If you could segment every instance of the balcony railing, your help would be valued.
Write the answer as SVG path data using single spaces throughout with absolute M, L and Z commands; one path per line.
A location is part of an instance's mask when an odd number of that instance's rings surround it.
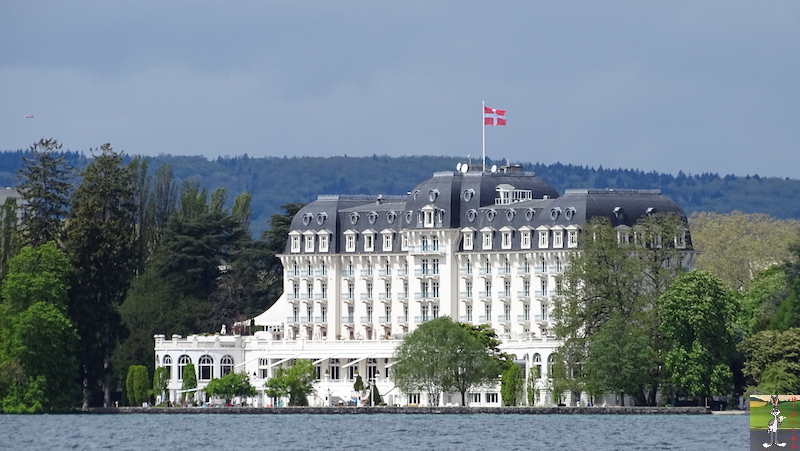
M 349 324 L 355 323 L 354 322 L 354 317 L 352 316 L 342 316 L 341 319 L 342 323 Z

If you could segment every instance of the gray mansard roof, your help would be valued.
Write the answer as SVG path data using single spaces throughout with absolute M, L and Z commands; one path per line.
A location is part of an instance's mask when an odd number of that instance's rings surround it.
M 364 234 L 373 232 L 378 240 L 381 234 L 392 233 L 395 241 L 400 241 L 400 231 L 410 229 L 459 229 L 470 228 L 478 232 L 487 228 L 497 230 L 508 227 L 514 230 L 536 230 L 542 227 L 564 229 L 578 227 L 595 217 L 606 216 L 614 226 L 634 226 L 639 219 L 657 213 L 672 213 L 680 216 L 686 223 L 685 213 L 676 203 L 656 190 L 569 189 L 562 196 L 548 183 L 532 174 L 524 172 L 517 166 L 509 166 L 493 172 L 475 170 L 437 173 L 411 190 L 404 196 L 368 195 L 320 195 L 317 200 L 307 205 L 294 217 L 291 227 L 293 233 L 330 233 L 329 253 L 339 253 L 344 251 L 344 233 Z M 434 212 L 434 224 L 423 224 L 423 211 Z M 373 253 L 382 253 L 382 246 L 377 244 Z M 285 251 L 290 252 L 290 239 Z M 692 245 L 687 233 L 687 245 Z

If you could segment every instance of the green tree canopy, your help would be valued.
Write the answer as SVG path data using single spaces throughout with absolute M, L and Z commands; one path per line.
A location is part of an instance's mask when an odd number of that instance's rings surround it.
M 237 396 L 241 397 L 252 396 L 256 396 L 256 389 L 250 383 L 249 376 L 243 372 L 238 373 L 232 372 L 220 378 L 216 378 L 211 380 L 203 390 L 210 396 L 215 396 L 225 400 L 226 405 L 231 403 L 232 398 Z
M 24 201 L 21 205 L 22 215 L 22 230 L 23 244 L 38 246 L 50 241 L 62 243 L 64 219 L 67 215 L 71 187 L 72 169 L 67 165 L 65 157 L 58 154 L 62 146 L 56 139 L 42 139 L 29 148 L 29 157 L 23 156 L 24 163 L 17 174 L 20 181 L 18 191 Z
M 8 371 L 0 374 L 0 378 L 6 377 L 5 381 L 0 381 L 0 388 L 4 387 L 8 390 L 1 394 L 4 398 L 3 403 L 13 406 L 12 411 L 64 411 L 75 407 L 79 398 L 78 385 L 76 379 L 78 364 L 76 357 L 76 348 L 78 337 L 70 321 L 56 306 L 43 302 L 35 302 L 22 312 L 5 316 L 9 312 L 3 305 L 0 311 L 5 326 L 0 326 L 2 336 L 0 342 L 0 367 L 8 367 Z
M 423 391 L 427 393 L 429 405 L 437 406 L 442 392 L 452 391 L 462 393 L 462 405 L 466 405 L 466 393 L 472 388 L 496 381 L 501 371 L 499 361 L 496 356 L 491 355 L 482 341 L 474 334 L 448 317 L 441 317 L 424 323 L 404 338 L 396 353 L 397 362 L 393 367 L 393 377 L 396 384 L 405 393 Z
M 731 368 L 735 351 L 733 324 L 738 314 L 738 304 L 735 298 L 726 291 L 720 281 L 708 272 L 696 271 L 681 275 L 662 297 L 661 313 L 663 334 L 673 344 L 666 357 L 666 366 L 677 389 L 691 397 L 702 397 L 714 394 L 726 394 L 732 391 L 732 372 Z
M 131 365 L 128 370 L 126 381 L 126 394 L 130 406 L 141 406 L 149 397 L 150 385 L 147 367 L 140 365 Z
M 780 220 L 763 213 L 746 214 L 739 211 L 734 211 L 728 214 L 708 213 L 694 213 L 689 219 L 695 248 L 701 252 L 696 263 L 696 269 L 708 271 L 717 276 L 728 289 L 747 289 L 758 273 L 777 263 L 782 263 L 791 259 L 790 245 L 800 230 L 800 223 L 796 220 Z
M 299 359 L 295 361 L 294 365 L 288 368 L 281 367 L 276 370 L 276 376 L 267 380 L 265 393 L 271 397 L 278 397 L 289 396 L 289 406 L 308 406 L 307 396 L 314 391 L 313 385 L 316 379 L 316 370 L 311 360 Z
M 66 252 L 76 270 L 71 293 L 70 316 L 75 322 L 80 338 L 79 358 L 84 381 L 84 407 L 100 404 L 109 407 L 111 394 L 111 352 L 117 341 L 120 321 L 117 308 L 125 296 L 137 265 L 136 226 L 136 209 L 133 170 L 123 164 L 123 156 L 112 149 L 110 144 L 104 144 L 82 174 L 82 181 L 73 195 L 66 236 Z
M 686 233 L 686 224 L 676 215 L 656 214 L 639 222 L 632 230 L 616 230 L 606 218 L 594 218 L 583 229 L 579 243 L 580 251 L 571 257 L 569 267 L 558 277 L 561 287 L 554 299 L 555 332 L 564 341 L 558 352 L 564 365 L 565 382 L 575 390 L 583 386 L 589 390 L 619 390 L 632 396 L 634 403 L 654 405 L 657 392 L 664 379 L 662 355 L 667 345 L 660 330 L 660 296 L 677 276 L 683 272 L 683 253 L 676 245 Z M 611 354 L 605 353 L 602 345 L 593 345 L 594 341 L 615 342 L 614 327 L 606 329 L 606 325 L 612 320 L 625 325 L 630 336 L 635 338 L 635 345 L 629 346 L 619 343 L 615 350 L 628 352 L 623 357 L 642 376 L 623 383 L 619 376 L 619 366 Z M 581 370 L 580 365 L 591 368 L 591 372 Z M 581 381 L 586 376 L 592 380 Z
M 769 330 L 761 331 L 745 338 L 738 346 L 739 350 L 744 354 L 745 362 L 742 371 L 751 385 L 758 385 L 762 382 L 764 370 L 774 363 L 782 361 L 786 364 L 782 369 L 800 378 L 800 355 L 797 351 L 800 347 L 800 328 L 791 328 L 785 331 Z
M 68 301 L 69 280 L 72 268 L 68 259 L 62 252 L 58 250 L 54 242 L 49 242 L 38 247 L 26 246 L 8 262 L 8 273 L 2 281 L 2 296 L 5 301 L 14 312 L 20 312 L 36 302 L 45 302 L 53 305 L 63 313 L 67 313 Z
M 197 376 L 195 367 L 193 363 L 187 363 L 184 367 L 182 377 L 182 382 L 181 389 L 185 391 L 182 395 L 182 399 L 191 402 L 195 399 L 195 395 L 193 391 L 189 391 L 196 388 L 197 388 Z
M 162 396 L 162 400 L 166 400 L 169 399 L 167 392 L 169 386 L 170 376 L 170 370 L 166 367 L 160 366 L 155 369 L 153 376 L 153 389 L 155 393 Z
M 503 371 L 501 378 L 501 394 L 502 404 L 505 406 L 516 406 L 522 401 L 524 393 L 524 380 L 522 367 L 515 364 Z

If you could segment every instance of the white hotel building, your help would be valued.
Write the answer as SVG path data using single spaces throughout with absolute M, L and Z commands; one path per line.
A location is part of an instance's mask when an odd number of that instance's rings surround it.
M 322 195 L 299 211 L 293 220 L 284 255 L 280 256 L 284 270 L 284 293 L 271 308 L 253 320 L 263 330 L 247 336 L 232 335 L 155 337 L 156 365 L 171 368 L 171 397 L 176 400 L 185 364 L 191 362 L 197 369 L 199 386 L 230 371 L 245 371 L 260 391 L 254 405 L 273 405 L 273 401 L 263 394 L 264 383 L 279 366 L 290 366 L 294 359 L 310 359 L 317 368 L 318 378 L 310 405 L 326 405 L 349 401 L 354 397 L 353 382 L 358 373 L 366 384 L 375 383 L 387 405 L 427 404 L 425 393 L 401 393 L 390 378 L 395 351 L 404 336 L 424 322 L 444 315 L 464 323 L 492 325 L 502 340 L 501 350 L 515 355 L 528 377 L 530 368 L 539 367 L 541 377 L 534 381 L 540 406 L 552 404 L 547 377 L 558 342 L 553 335 L 550 314 L 558 276 L 578 247 L 582 225 L 595 216 L 607 216 L 622 233 L 629 233 L 640 218 L 659 212 L 674 212 L 687 220 L 681 208 L 657 190 L 568 190 L 563 196 L 544 181 L 514 165 L 486 171 L 463 164 L 456 171 L 436 173 L 404 196 Z M 468 396 L 470 406 L 500 406 L 499 386 L 477 390 Z M 683 265 L 692 268 L 695 257 L 687 227 L 685 236 L 674 237 L 675 246 L 686 249 Z M 441 403 L 459 405 L 461 396 L 444 394 Z

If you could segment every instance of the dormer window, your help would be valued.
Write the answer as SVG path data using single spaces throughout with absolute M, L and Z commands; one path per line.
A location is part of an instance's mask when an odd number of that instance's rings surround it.
M 355 252 L 356 248 L 356 232 L 349 230 L 345 232 L 345 252 Z
M 299 232 L 295 231 L 290 232 L 290 252 L 295 253 L 300 252 L 301 246 L 301 236 Z
M 553 246 L 555 248 L 563 248 L 563 230 L 559 228 L 555 228 L 552 230 Z
M 576 225 L 572 225 L 567 228 L 568 238 L 567 237 L 568 244 L 568 248 L 578 248 L 578 235 L 579 229 Z
M 491 250 L 493 242 L 493 234 L 494 230 L 490 228 L 485 228 L 481 230 L 483 239 L 483 243 L 482 248 L 484 250 Z
M 365 231 L 363 235 L 364 249 L 365 252 L 370 252 L 374 251 L 374 232 L 370 231 Z
M 539 248 L 548 248 L 549 246 L 549 231 L 547 228 L 543 227 L 537 229 L 539 240 Z
M 304 234 L 304 252 L 314 252 L 315 237 L 314 236 L 313 232 L 307 232 L 305 233 Z
M 617 238 L 618 244 L 627 244 L 631 242 L 631 231 L 629 227 L 625 226 L 621 226 L 617 228 Z
M 320 232 L 318 236 L 319 240 L 319 252 L 328 252 L 329 248 L 329 236 L 330 236 L 328 232 Z
M 501 249 L 512 249 L 512 243 L 513 229 L 509 227 L 503 227 L 501 230 Z
M 686 230 L 684 229 L 679 229 L 674 241 L 675 247 L 679 249 L 685 249 L 686 247 Z
M 524 226 L 520 228 L 520 245 L 521 249 L 531 249 L 531 228 L 528 226 Z
M 382 232 L 383 242 L 382 250 L 386 252 L 388 252 L 392 251 L 393 245 L 393 231 L 389 230 L 386 230 Z
M 430 228 L 434 227 L 435 222 L 435 218 L 436 208 L 431 205 L 426 205 L 428 206 L 423 207 L 421 211 L 421 221 L 424 228 Z
M 473 250 L 474 246 L 474 229 L 462 229 L 463 243 L 463 250 Z

